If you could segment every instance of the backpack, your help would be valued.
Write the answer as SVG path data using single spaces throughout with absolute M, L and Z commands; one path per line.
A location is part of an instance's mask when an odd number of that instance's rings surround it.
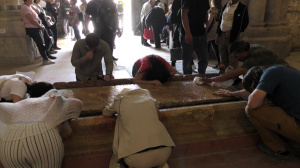
M 182 7 L 181 0 L 174 0 L 172 6 L 171 21 L 171 23 L 176 24 L 181 22 L 181 9 Z
M 114 2 L 110 0 L 106 0 L 108 1 L 102 1 L 101 8 L 100 6 L 99 12 L 102 18 L 105 25 L 109 30 L 110 31 L 114 33 L 117 29 L 118 23 L 117 19 L 116 21 L 115 13 L 111 11 L 115 9 Z

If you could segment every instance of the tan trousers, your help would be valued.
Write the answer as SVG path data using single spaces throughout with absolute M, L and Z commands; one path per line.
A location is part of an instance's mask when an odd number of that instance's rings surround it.
M 225 69 L 224 70 L 229 66 L 232 66 L 235 70 L 238 66 L 238 61 L 230 54 L 230 50 L 231 46 L 232 43 L 229 42 L 229 38 L 227 38 L 225 33 L 222 32 L 220 36 L 219 43 L 219 50 L 221 62 L 225 65 Z M 238 37 L 237 40 L 239 39 Z
M 248 110 L 247 112 L 247 106 L 246 108 L 246 112 L 249 118 L 252 122 L 257 130 L 263 142 L 271 149 L 275 152 L 287 150 L 285 144 L 279 136 L 278 134 L 280 134 L 285 137 L 295 142 L 300 142 L 300 128 L 295 121 L 294 117 L 292 117 L 286 113 L 283 109 L 275 106 L 265 105 L 264 105 L 254 110 Z
M 129 156 L 123 159 L 128 166 L 136 168 L 142 168 L 163 167 L 164 165 L 167 161 L 172 151 L 172 147 L 162 147 L 164 148 L 160 148 L 143 152 L 134 154 Z

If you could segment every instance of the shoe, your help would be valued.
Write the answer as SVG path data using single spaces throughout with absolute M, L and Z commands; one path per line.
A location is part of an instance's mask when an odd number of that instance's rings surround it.
M 48 55 L 48 58 L 51 59 L 56 59 L 57 57 L 50 55 Z
M 164 41 L 161 41 L 161 43 L 166 43 L 166 40 L 162 40 Z
M 115 58 L 113 55 L 112 57 L 115 62 L 116 60 L 117 62 L 118 58 Z
M 212 66 L 212 68 L 217 69 L 219 68 L 219 64 L 218 64 L 214 66 Z
M 77 41 L 77 39 L 75 38 L 73 38 L 72 41 Z
M 160 47 L 155 47 L 154 49 L 159 50 L 163 49 Z
M 55 50 L 60 50 L 62 49 L 56 46 L 52 48 Z
M 149 43 L 145 42 L 143 45 L 148 47 L 151 46 Z
M 58 52 L 54 50 L 51 50 L 47 53 L 52 54 L 56 54 Z
M 257 147 L 261 152 L 266 154 L 266 155 L 270 156 L 283 160 L 287 160 L 291 158 L 291 156 L 290 152 L 286 150 L 287 151 L 282 151 L 276 152 L 272 151 L 265 143 L 261 141 L 262 142 L 258 142 Z
M 54 64 L 55 62 L 49 59 L 47 60 L 43 60 L 43 65 L 45 65 Z
M 150 43 L 153 44 L 154 44 L 154 40 L 150 40 Z

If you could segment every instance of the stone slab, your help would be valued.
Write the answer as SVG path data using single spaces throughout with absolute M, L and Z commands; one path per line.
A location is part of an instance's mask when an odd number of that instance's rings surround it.
M 195 84 L 191 81 L 173 81 L 165 83 L 163 86 L 159 86 L 148 84 L 128 84 L 112 86 L 86 87 L 88 88 L 70 88 L 74 93 L 74 97 L 80 99 L 83 103 L 83 108 L 81 116 L 100 115 L 107 104 L 113 101 L 114 96 L 118 94 L 121 90 L 125 88 L 134 89 L 140 88 L 149 90 L 154 98 L 159 101 L 159 107 L 162 108 L 178 107 L 185 106 L 204 104 L 212 103 L 234 101 L 238 99 L 231 97 L 225 97 L 211 94 L 215 91 L 219 89 L 219 88 L 208 85 L 199 86 Z

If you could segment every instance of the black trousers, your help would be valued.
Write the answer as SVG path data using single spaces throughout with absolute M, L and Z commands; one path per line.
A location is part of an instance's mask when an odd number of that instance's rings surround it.
M 155 48 L 161 48 L 160 37 L 161 31 L 162 33 L 162 29 L 159 25 L 158 27 L 156 26 L 151 26 L 152 32 L 153 30 L 153 35 L 155 44 Z
M 58 34 L 57 29 L 57 25 L 55 21 L 55 24 L 50 27 L 51 30 L 53 34 L 54 41 L 54 45 L 52 46 L 57 47 L 57 38 Z
M 105 41 L 109 46 L 111 51 L 112 56 L 113 55 L 114 43 L 115 36 L 114 33 L 108 31 L 104 33 L 101 33 L 99 34 L 100 38 L 101 39 Z
M 44 60 L 48 60 L 48 58 L 46 54 L 46 50 L 45 43 L 42 30 L 38 28 L 25 28 L 26 32 L 26 35 L 30 36 L 35 42 L 41 55 Z

